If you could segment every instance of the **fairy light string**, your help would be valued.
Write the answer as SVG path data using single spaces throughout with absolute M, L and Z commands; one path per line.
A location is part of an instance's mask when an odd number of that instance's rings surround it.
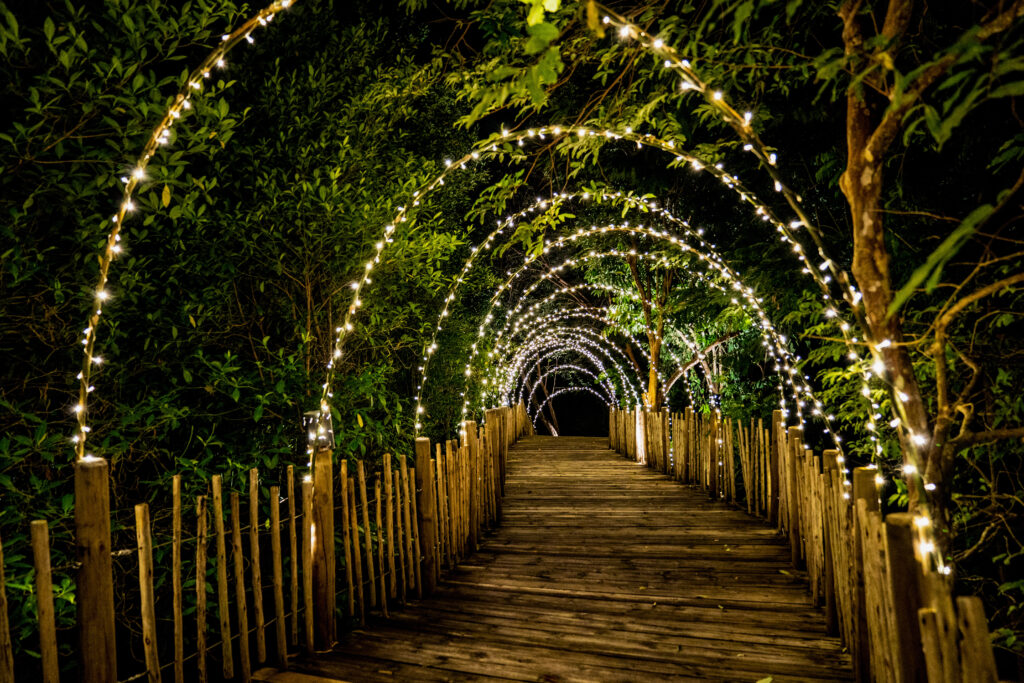
M 546 379 L 552 375 L 563 375 L 570 371 L 582 374 L 594 380 L 595 385 L 605 391 L 604 397 L 608 406 L 615 405 L 617 402 L 608 385 L 601 381 L 599 377 L 589 369 L 572 364 L 561 364 L 550 368 L 535 380 L 528 393 L 524 392 L 520 394 L 520 399 L 528 404 L 532 404 L 537 390 Z
M 631 363 L 615 344 L 599 335 L 588 336 L 583 334 L 580 328 L 571 328 L 561 327 L 547 330 L 541 335 L 531 337 L 519 348 L 509 360 L 506 373 L 502 382 L 502 394 L 511 394 L 517 377 L 524 373 L 526 366 L 542 353 L 549 350 L 570 352 L 589 357 L 596 366 L 603 365 L 596 360 L 596 355 L 603 356 L 614 370 L 626 392 L 635 405 L 641 402 L 642 387 L 633 385 L 629 380 L 631 375 L 625 372 L 617 357 L 611 353 L 613 349 L 629 368 Z M 638 380 L 634 374 L 633 379 Z
M 589 362 L 594 368 L 595 376 L 599 378 L 604 374 L 606 383 L 612 390 L 615 397 L 615 403 L 618 404 L 618 391 L 613 380 L 617 379 L 621 381 L 621 378 L 612 375 L 605 366 L 599 357 L 584 349 L 573 359 L 579 362 Z M 550 359 L 567 354 L 573 353 L 573 350 L 559 346 L 541 346 L 536 349 L 536 352 L 523 359 L 525 364 L 542 364 Z M 524 372 L 519 375 L 519 383 L 516 389 L 519 394 L 519 400 L 523 399 L 522 394 L 525 390 L 525 383 L 528 373 Z M 513 391 L 509 389 L 509 396 Z
M 91 428 L 88 423 L 89 398 L 94 389 L 93 374 L 105 361 L 96 352 L 97 331 L 104 307 L 109 305 L 111 294 L 107 288 L 112 263 L 122 250 L 122 227 L 127 216 L 136 209 L 135 194 L 145 179 L 148 166 L 158 150 L 170 144 L 170 134 L 174 126 L 192 107 L 192 101 L 202 93 L 205 82 L 216 70 L 226 68 L 226 56 L 233 48 L 243 42 L 253 43 L 252 32 L 269 25 L 277 14 L 294 4 L 294 0 L 277 0 L 258 12 L 236 29 L 221 36 L 221 43 L 207 55 L 188 76 L 159 123 L 152 131 L 142 152 L 122 180 L 124 184 L 121 201 L 111 220 L 111 226 L 99 257 L 99 273 L 87 325 L 82 334 L 83 358 L 77 378 L 79 382 L 78 401 L 72 408 L 76 417 L 77 431 L 71 436 L 77 460 L 96 457 L 86 453 L 86 444 Z
M 830 273 L 840 284 L 841 298 L 865 335 L 871 363 L 863 362 L 857 350 L 858 339 L 848 334 L 848 323 L 837 321 L 847 346 L 849 358 L 862 367 L 862 393 L 871 405 L 867 417 L 867 426 L 876 464 L 882 463 L 882 447 L 878 434 L 881 416 L 880 407 L 871 395 L 870 382 L 874 378 L 885 386 L 892 399 L 893 419 L 887 424 L 899 435 L 905 462 L 900 474 L 909 483 L 914 483 L 922 494 L 922 513 L 918 518 L 917 528 L 923 530 L 932 529 L 927 494 L 935 489 L 935 484 L 925 480 L 923 462 L 919 448 L 929 443 L 929 434 L 914 433 L 909 421 L 906 404 L 912 398 L 903 391 L 901 375 L 891 372 L 886 361 L 886 350 L 892 347 L 893 339 L 872 339 L 861 304 L 862 297 L 845 270 L 841 270 L 828 255 L 819 230 L 802 209 L 800 196 L 788 186 L 779 172 L 777 155 L 764 144 L 753 127 L 753 112 L 747 111 L 742 114 L 730 105 L 723 92 L 715 89 L 702 79 L 693 65 L 664 40 L 648 33 L 611 9 L 598 4 L 603 23 L 617 29 L 619 37 L 625 40 L 636 40 L 638 44 L 663 61 L 664 68 L 678 74 L 681 93 L 697 92 L 744 143 L 743 148 L 755 156 L 760 166 L 772 180 L 775 190 L 781 194 L 798 218 L 793 227 L 803 226 L 813 242 L 822 261 L 819 268 Z M 923 555 L 932 558 L 941 573 L 948 574 L 950 569 L 934 550 L 936 544 L 929 540 L 922 540 L 920 544 L 929 549 Z M 840 318 L 838 310 L 826 308 L 831 317 Z
M 540 318 L 536 326 L 530 328 L 527 337 L 523 340 L 528 342 L 531 336 L 545 333 L 553 328 L 564 327 L 563 322 L 573 318 L 583 318 L 593 321 L 601 322 L 607 325 L 616 324 L 610 318 L 599 316 L 584 310 L 564 311 L 557 315 L 545 316 Z M 619 332 L 635 347 L 639 349 L 649 364 L 652 362 L 649 352 L 641 345 L 637 339 L 624 330 L 618 328 Z M 501 376 L 501 362 L 504 357 L 499 350 L 497 354 L 498 362 L 492 375 L 495 379 Z M 525 377 L 521 377 L 519 384 L 525 381 Z M 572 327 L 567 329 L 586 329 L 578 327 Z M 488 396 L 486 391 L 484 397 L 485 402 Z
M 691 248 L 669 232 L 625 224 L 581 229 L 570 235 L 551 241 L 545 241 L 542 253 L 553 247 L 569 244 L 579 238 L 619 231 L 637 233 L 667 242 L 672 246 L 685 252 Z M 765 345 L 770 351 L 772 343 L 782 358 L 788 358 L 789 353 L 784 344 L 785 338 L 776 332 L 753 291 L 741 285 L 738 277 L 708 257 L 708 264 L 719 266 L 732 291 L 739 292 L 742 298 L 755 310 L 760 321 L 762 330 L 770 336 L 765 338 Z M 505 328 L 496 336 L 499 341 L 527 301 L 527 297 L 553 274 L 559 272 L 576 260 L 585 260 L 598 256 L 593 250 L 587 256 L 567 259 L 565 263 L 551 269 L 526 288 L 520 299 L 507 317 Z M 805 393 L 815 406 L 815 415 L 831 421 L 831 417 L 826 415 L 820 410 L 821 404 L 814 398 L 809 385 L 793 381 L 793 377 L 799 377 L 792 363 L 785 359 L 782 364 L 791 376 L 785 382 L 794 387 L 794 396 L 799 422 L 803 423 L 802 409 L 804 401 L 798 393 Z M 492 309 L 486 313 L 478 335 L 482 338 L 492 318 L 498 294 L 508 288 L 525 270 L 525 265 L 499 287 L 496 295 L 492 299 Z M 613 251 L 599 256 L 631 256 L 637 258 L 650 258 L 649 254 L 630 251 Z M 467 368 L 467 378 L 474 358 L 479 354 L 479 347 L 475 344 Z M 840 450 L 838 436 L 827 426 L 826 432 L 832 434 L 836 447 Z M 780 394 L 780 406 L 786 411 L 785 396 Z M 710 280 L 705 280 L 713 286 L 721 287 Z M 776 358 L 776 370 L 781 368 Z M 733 303 L 740 302 L 733 296 Z M 698 274 L 698 279 L 704 279 Z
M 865 330 L 860 294 L 826 252 L 820 234 L 800 206 L 800 197 L 784 183 L 777 168 L 777 154 L 768 150 L 751 126 L 753 115 L 736 112 L 720 91 L 712 91 L 688 61 L 681 59 L 673 48 L 606 8 L 603 22 L 618 28 L 621 38 L 636 39 L 641 46 L 665 58 L 665 67 L 681 75 L 682 91 L 697 90 L 745 142 L 744 148 L 756 156 L 797 218 L 788 223 L 779 219 L 769 205 L 761 201 L 720 165 L 709 165 L 695 155 L 675 149 L 675 144 L 652 136 L 580 127 L 545 126 L 519 133 L 504 131 L 490 140 L 480 142 L 465 156 L 447 164 L 446 170 L 413 193 L 411 207 L 401 207 L 392 223 L 387 225 L 373 253 L 352 285 L 352 299 L 338 327 L 320 402 L 320 411 L 328 413 L 336 360 L 342 356 L 345 337 L 354 329 L 354 318 L 361 304 L 361 291 L 372 282 L 370 274 L 379 262 L 381 253 L 392 241 L 396 226 L 410 220 L 412 208 L 419 206 L 425 195 L 443 185 L 446 175 L 482 158 L 500 157 L 510 152 L 509 145 L 521 147 L 527 142 L 552 136 L 633 140 L 640 148 L 647 146 L 676 154 L 676 163 L 687 163 L 696 170 L 710 173 L 739 195 L 740 200 L 752 205 L 761 219 L 774 225 L 782 241 L 791 244 L 804 269 L 820 286 L 827 316 L 834 320 L 850 350 L 850 360 L 864 368 L 862 375 L 871 407 L 868 424 L 877 457 L 882 454 L 877 434 L 880 408 L 870 395 L 870 380 L 879 380 L 891 390 L 895 415 L 890 426 L 904 436 L 908 460 L 903 475 L 916 480 L 925 493 L 935 487 L 924 480 L 918 448 L 929 435 L 912 433 L 906 422 L 905 394 L 889 380 L 883 351 L 892 344 L 891 340 L 861 340 L 849 334 L 850 326 L 833 303 L 829 286 L 833 278 L 840 284 L 841 298 L 861 328 Z M 121 249 L 121 228 L 128 214 L 135 210 L 134 195 L 144 179 L 149 162 L 160 147 L 169 144 L 172 127 L 191 106 L 192 99 L 202 92 L 204 82 L 216 68 L 224 68 L 226 55 L 241 41 L 253 42 L 252 33 L 261 26 L 267 26 L 279 12 L 294 4 L 294 0 L 276 0 L 232 32 L 222 35 L 222 42 L 191 72 L 125 179 L 125 187 L 99 260 L 99 276 L 87 326 L 83 331 L 83 361 L 79 373 L 79 400 L 73 407 L 78 428 L 73 437 L 77 459 L 87 458 L 86 443 L 90 430 L 88 423 L 88 400 L 95 387 L 92 383 L 95 370 L 105 361 L 96 353 L 97 330 L 104 308 L 111 296 L 107 288 L 111 264 Z M 801 228 L 813 239 L 821 262 L 813 264 L 792 231 Z M 865 343 L 874 362 L 868 365 L 856 349 Z M 938 557 L 939 570 L 947 569 Z
M 617 331 L 627 338 L 633 345 L 641 349 L 650 362 L 650 354 L 632 333 L 618 321 L 611 317 L 610 313 L 614 306 L 586 306 L 569 309 L 558 308 L 541 314 L 538 308 L 539 302 L 533 306 L 522 316 L 516 320 L 510 335 L 504 342 L 495 346 L 496 353 L 501 353 L 503 348 L 513 343 L 517 337 L 518 332 L 533 326 L 542 326 L 547 325 L 552 321 L 560 321 L 572 318 L 584 318 L 601 323 L 608 327 Z M 665 350 L 681 372 L 684 363 L 670 346 L 666 345 Z M 692 341 L 683 333 L 676 330 L 686 345 L 693 351 Z M 554 295 L 560 295 L 561 290 Z

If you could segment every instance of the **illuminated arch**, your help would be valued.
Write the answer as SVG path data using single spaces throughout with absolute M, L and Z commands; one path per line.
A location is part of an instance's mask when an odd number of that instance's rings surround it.
M 526 395 L 520 394 L 520 400 L 524 402 L 528 405 L 532 403 L 537 389 L 546 378 L 554 374 L 558 374 L 568 370 L 581 373 L 593 379 L 598 387 L 610 392 L 608 386 L 603 383 L 598 376 L 588 369 L 578 366 L 570 364 L 562 364 L 549 369 L 535 380 L 530 390 Z M 608 406 L 615 405 L 617 402 L 611 393 L 607 393 L 605 397 Z

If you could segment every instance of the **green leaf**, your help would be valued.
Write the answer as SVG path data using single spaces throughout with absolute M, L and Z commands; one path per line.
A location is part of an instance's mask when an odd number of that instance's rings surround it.
M 53 21 L 49 16 L 44 21 L 44 34 L 48 42 L 52 42 L 53 37 L 55 33 L 55 25 Z
M 163 207 L 167 207 L 170 203 L 171 199 L 171 191 L 170 186 L 165 184 L 162 191 L 161 200 Z M 194 321 L 193 322 L 193 326 L 195 326 Z
M 532 26 L 529 26 L 527 30 L 530 37 L 524 48 L 527 54 L 536 54 L 547 48 L 551 41 L 558 37 L 559 30 L 553 25 L 547 22 L 543 22 Z
M 527 17 L 527 24 L 530 26 L 537 24 L 543 21 L 544 13 L 544 5 L 538 2 L 532 6 Z

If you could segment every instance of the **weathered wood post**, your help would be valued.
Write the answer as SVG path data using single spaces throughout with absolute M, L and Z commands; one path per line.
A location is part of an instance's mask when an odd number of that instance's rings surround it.
M 835 513 L 833 508 L 834 498 L 832 493 L 835 479 L 841 475 L 838 464 L 839 450 L 824 450 L 822 459 L 823 469 L 821 475 L 825 499 L 824 504 L 824 584 L 825 614 L 827 634 L 834 636 L 839 632 L 839 625 L 835 563 L 834 555 L 836 551 L 833 545 L 835 537 L 834 524 Z M 910 616 L 916 620 L 916 611 Z
M 59 683 L 59 668 L 54 609 L 48 524 L 45 520 L 35 520 L 30 523 L 30 532 L 36 576 L 35 580 L 40 642 L 40 656 L 42 672 L 42 680 L 46 683 Z M 0 609 L 4 609 L 4 616 L 6 619 L 6 606 L 0 603 Z M 0 570 L 0 583 L 2 583 L 2 570 Z M 4 680 L 1 673 L 0 680 Z
M 887 574 L 890 582 L 893 601 L 893 614 L 896 634 L 898 642 L 896 663 L 901 673 L 903 683 L 926 682 L 926 667 L 922 647 L 918 611 L 923 606 L 922 595 L 924 580 L 914 544 L 914 516 L 909 513 L 891 513 L 885 518 L 884 529 L 886 536 L 886 554 L 888 566 Z
M 320 411 L 306 412 L 304 423 L 309 435 L 308 449 L 311 456 L 312 476 L 312 568 L 315 633 L 315 648 L 330 648 L 336 640 L 335 617 L 335 573 L 333 448 L 334 438 L 329 412 Z
M 791 561 L 794 567 L 802 568 L 800 502 L 803 493 L 799 487 L 800 478 L 798 472 L 803 459 L 803 430 L 798 427 L 788 427 L 788 440 L 789 448 L 787 462 L 787 488 L 789 525 L 788 529 L 791 553 Z
M 117 667 L 111 547 L 108 468 L 108 462 L 101 458 L 85 456 L 75 464 L 75 534 L 76 554 L 79 565 L 77 586 L 80 670 L 82 680 L 100 683 L 117 681 Z
M 865 589 L 861 523 L 857 508 L 859 502 L 863 501 L 864 506 L 868 512 L 876 512 L 880 509 L 875 478 L 878 470 L 858 466 L 853 473 L 853 486 L 854 508 L 853 521 L 854 619 L 854 642 L 852 648 L 855 673 L 858 681 L 869 681 L 871 677 L 869 636 L 867 621 L 867 605 Z
M 712 498 L 716 500 L 720 498 L 719 493 L 720 443 L 719 415 L 717 409 L 709 416 L 709 450 L 708 477 L 708 491 Z
M 429 438 L 419 436 L 415 442 L 416 464 L 415 470 L 419 532 L 424 561 L 422 573 L 423 589 L 424 596 L 433 592 L 437 584 L 436 527 L 435 529 L 436 505 L 432 475 L 434 469 L 432 465 Z
M 154 587 L 153 586 L 154 575 L 152 553 L 152 542 L 149 507 L 146 503 L 135 505 L 135 518 L 139 571 L 140 598 L 144 655 L 146 666 L 147 680 L 151 683 L 160 683 L 162 679 L 158 653 Z
M 780 458 L 779 447 L 784 423 L 781 409 L 775 409 L 772 415 L 772 425 L 768 456 L 768 519 L 771 524 L 778 524 L 780 515 L 780 477 L 779 462 Z
M 478 539 L 478 526 L 477 511 L 475 503 L 478 493 L 479 482 L 476 481 L 476 465 L 479 455 L 479 448 L 477 426 L 476 421 L 467 421 L 462 424 L 463 444 L 468 447 L 469 467 L 469 473 L 467 495 L 469 503 L 468 510 L 468 542 L 470 551 L 476 550 Z

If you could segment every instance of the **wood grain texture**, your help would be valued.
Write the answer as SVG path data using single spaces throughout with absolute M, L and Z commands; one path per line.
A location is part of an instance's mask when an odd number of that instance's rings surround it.
M 677 680 L 756 681 L 772 675 L 774 682 L 852 680 L 851 662 L 836 638 L 826 636 L 824 614 L 813 606 L 805 575 L 789 568 L 790 549 L 768 524 L 612 453 L 606 439 L 527 437 L 508 451 L 502 528 L 483 538 L 482 548 L 445 577 L 429 600 L 414 601 L 391 619 L 376 618 L 341 639 L 334 652 L 299 661 L 293 671 L 329 681 L 435 680 L 648 681 Z

